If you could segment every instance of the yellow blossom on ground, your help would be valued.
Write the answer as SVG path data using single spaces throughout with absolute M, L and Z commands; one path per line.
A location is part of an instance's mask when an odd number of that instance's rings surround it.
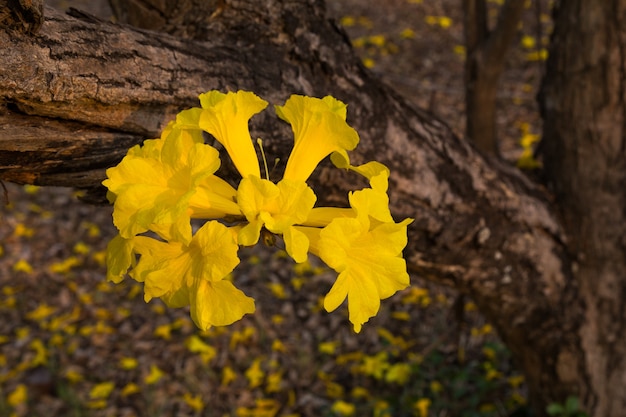
M 352 16 L 343 16 L 340 20 L 340 24 L 345 27 L 350 27 L 355 25 L 356 23 L 356 18 Z
M 138 365 L 138 361 L 134 358 L 128 357 L 124 357 L 120 359 L 119 364 L 120 368 L 126 370 L 130 370 L 135 369 Z
M 89 397 L 92 399 L 103 399 L 108 398 L 111 393 L 115 387 L 115 384 L 112 382 L 103 382 L 94 386 L 90 391 Z
M 196 335 L 192 335 L 185 340 L 185 345 L 189 351 L 195 353 L 199 353 L 202 359 L 203 363 L 208 364 L 217 354 L 216 349 L 206 343 Z
M 431 381 L 430 385 L 430 389 L 432 392 L 436 394 L 443 391 L 444 388 L 442 384 L 438 381 L 434 380 L 435 381 Z
M 382 379 L 385 373 L 389 367 L 388 356 L 387 352 L 379 352 L 378 354 L 371 356 L 364 356 L 362 365 L 360 366 L 360 370 L 363 374 L 374 377 L 376 379 Z
M 84 380 L 84 376 L 77 370 L 73 369 L 70 369 L 64 372 L 64 376 L 68 381 L 72 383 L 76 383 L 81 381 Z
M 411 365 L 407 363 L 399 363 L 390 366 L 387 371 L 385 375 L 385 381 L 392 383 L 396 383 L 402 385 L 407 382 L 411 375 Z
M 344 401 L 339 400 L 332 404 L 331 410 L 341 416 L 347 417 L 355 415 L 356 410 L 355 405 Z
M 23 186 L 25 192 L 29 194 L 36 194 L 41 188 L 42 187 L 34 185 L 28 184 L 27 184 Z
M 13 236 L 18 237 L 32 237 L 34 234 L 35 230 L 26 226 L 22 223 L 18 223 L 15 227 L 14 231 L 13 232 Z
M 237 375 L 232 369 L 230 366 L 226 366 L 222 368 L 222 375 L 221 386 L 224 386 L 223 387 L 227 386 L 232 382 L 236 380 L 237 376 Z
M 16 388 L 7 396 L 7 403 L 12 407 L 16 407 L 22 404 L 25 404 L 28 398 L 28 388 L 23 384 L 18 384 Z
M 165 340 L 170 340 L 171 338 L 172 324 L 170 323 L 165 323 L 167 324 L 160 325 L 155 329 L 153 333 L 155 336 L 163 338 Z
M 74 256 L 72 256 L 60 262 L 56 262 L 50 265 L 49 270 L 54 273 L 62 274 L 66 274 L 73 268 L 81 264 L 81 260 Z
M 205 405 L 201 396 L 197 395 L 195 396 L 189 393 L 184 393 L 183 398 L 184 402 L 191 407 L 194 411 L 198 412 L 202 412 L 204 409 Z
M 283 353 L 287 352 L 287 348 L 285 346 L 280 340 L 276 339 L 272 342 L 272 350 L 277 352 L 281 352 Z
M 397 320 L 402 321 L 409 321 L 411 317 L 409 312 L 405 311 L 395 311 L 391 313 L 391 317 Z
M 437 25 L 445 29 L 449 28 L 451 26 L 452 22 L 452 21 L 449 17 L 445 16 L 436 16 L 428 15 L 430 16 L 426 16 L 425 20 L 427 24 L 432 25 Z
M 351 392 L 351 396 L 355 398 L 366 398 L 370 397 L 370 393 L 366 388 L 362 387 L 354 387 Z
M 36 338 L 36 339 L 32 340 L 29 347 L 35 351 L 35 356 L 31 362 L 31 366 L 44 365 L 48 364 L 48 350 L 40 339 Z
M 266 383 L 265 391 L 268 393 L 272 393 L 279 392 L 281 387 L 282 381 L 282 372 L 272 372 L 268 373 Z
M 33 269 L 31 265 L 26 260 L 22 259 L 19 259 L 13 266 L 13 271 L 18 272 L 24 272 L 28 274 L 32 273 Z
M 338 341 L 331 341 L 327 342 L 323 342 L 318 345 L 318 351 L 321 353 L 329 354 L 330 355 L 334 354 L 339 343 Z
M 148 375 L 144 378 L 144 382 L 149 385 L 151 385 L 155 384 L 165 376 L 164 372 L 157 366 L 153 364 L 150 367 L 150 371 Z
M 464 59 L 466 56 L 466 50 L 465 46 L 461 45 L 455 45 L 453 49 L 453 52 L 460 57 Z
M 432 402 L 429 398 L 421 398 L 416 401 L 414 405 L 417 417 L 427 417 L 429 408 Z
M 405 28 L 405 29 L 401 31 L 400 36 L 405 39 L 411 39 L 415 38 L 415 32 L 413 29 L 409 28 Z
M 249 384 L 249 388 L 252 389 L 257 387 L 261 385 L 261 383 L 265 376 L 264 372 L 261 368 L 261 359 L 257 358 L 253 362 L 249 368 L 245 371 L 245 375 L 248 380 Z
M 45 303 L 40 303 L 36 309 L 26 314 L 26 318 L 36 321 L 41 321 L 47 318 L 53 314 L 57 311 L 57 307 L 52 307 Z
M 133 394 L 141 392 L 140 388 L 137 384 L 133 383 L 129 383 L 123 387 L 121 391 L 121 395 L 122 397 L 126 397 Z

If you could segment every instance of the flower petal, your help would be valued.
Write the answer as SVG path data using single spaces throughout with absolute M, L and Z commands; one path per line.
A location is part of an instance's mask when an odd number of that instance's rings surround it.
M 206 330 L 211 326 L 221 326 L 228 325 L 242 318 L 245 314 L 254 312 L 255 308 L 253 299 L 245 295 L 242 291 L 238 289 L 228 280 L 223 280 L 211 282 L 204 280 L 198 280 L 190 290 L 191 318 L 201 330 Z

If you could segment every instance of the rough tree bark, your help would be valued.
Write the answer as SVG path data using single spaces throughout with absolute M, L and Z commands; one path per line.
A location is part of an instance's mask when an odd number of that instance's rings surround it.
M 543 91 L 544 140 L 542 144 L 546 174 L 558 204 L 569 239 L 567 245 L 574 260 L 574 279 L 578 282 L 584 317 L 579 333 L 583 350 L 576 360 L 580 368 L 578 385 L 584 404 L 598 416 L 622 416 L 626 405 L 626 249 L 626 27 L 626 0 L 609 0 L 598 2 L 568 0 L 562 2 L 557 18 Z
M 76 12 L 68 15 L 46 8 L 46 21 L 33 37 L 23 30 L 23 25 L 10 25 L 0 29 L 0 179 L 24 183 L 98 186 L 105 168 L 115 163 L 129 145 L 157 135 L 164 123 L 178 110 L 197 104 L 196 95 L 210 89 L 232 90 L 248 88 L 273 103 L 281 104 L 292 93 L 320 96 L 330 94 L 349 104 L 349 121 L 360 133 L 362 140 L 354 157 L 356 163 L 376 159 L 391 167 L 390 190 L 391 205 L 397 218 L 413 216 L 406 255 L 413 274 L 451 286 L 470 296 L 496 327 L 526 375 L 532 401 L 540 416 L 547 403 L 580 393 L 603 397 L 604 374 L 591 372 L 594 361 L 585 362 L 585 351 L 596 352 L 598 340 L 581 336 L 584 307 L 566 242 L 566 235 L 544 190 L 507 165 L 480 155 L 472 145 L 455 137 L 444 124 L 410 105 L 361 68 L 344 34 L 325 17 L 322 0 L 271 0 L 183 1 L 194 14 L 194 26 L 179 26 L 185 13 L 168 8 L 169 1 L 128 2 L 155 5 L 152 10 L 162 15 L 164 34 L 110 23 Z M 291 147 L 288 127 L 264 115 L 252 122 L 253 135 L 265 138 L 266 153 L 284 159 Z M 320 167 L 312 185 L 327 202 L 344 203 L 348 184 L 337 170 Z M 591 409 L 609 399 L 585 402 Z M 586 326 L 601 325 L 592 314 Z M 201 15 L 193 6 L 204 5 Z

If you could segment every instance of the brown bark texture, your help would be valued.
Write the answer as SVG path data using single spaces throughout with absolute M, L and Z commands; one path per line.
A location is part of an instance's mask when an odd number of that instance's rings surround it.
M 146 7 L 162 20 L 143 29 L 103 21 L 76 11 L 67 15 L 46 7 L 44 23 L 36 34 L 18 25 L 0 26 L 0 166 L 0 179 L 22 183 L 98 188 L 106 167 L 116 164 L 129 146 L 156 135 L 178 110 L 197 105 L 197 95 L 208 90 L 252 90 L 273 104 L 282 104 L 290 94 L 332 95 L 348 104 L 348 122 L 358 130 L 362 141 L 352 156 L 356 164 L 377 159 L 391 167 L 390 200 L 395 218 L 413 217 L 406 254 L 412 274 L 451 286 L 470 296 L 497 329 L 525 373 L 534 405 L 542 411 L 546 404 L 586 390 L 588 371 L 580 333 L 583 310 L 563 229 L 546 192 L 512 167 L 481 155 L 471 144 L 456 137 L 445 124 L 406 102 L 362 68 L 344 33 L 325 17 L 323 2 L 316 0 L 252 0 L 198 1 L 139 0 L 113 3 L 124 20 L 133 22 L 132 7 Z M 290 129 L 266 112 L 251 121 L 252 137 L 263 137 L 266 154 L 286 160 L 292 144 Z M 354 177 L 322 165 L 311 178 L 322 203 L 346 204 L 346 192 L 352 187 Z M 224 175 L 234 175 L 226 165 Z
M 542 93 L 544 128 L 543 158 L 547 177 L 556 199 L 569 237 L 568 246 L 573 259 L 574 278 L 578 284 L 585 316 L 579 332 L 584 355 L 579 359 L 581 370 L 579 377 L 580 394 L 586 407 L 598 416 L 623 416 L 626 403 L 626 234 L 626 26 L 626 0 L 610 0 L 599 2 L 580 0 L 561 1 Z

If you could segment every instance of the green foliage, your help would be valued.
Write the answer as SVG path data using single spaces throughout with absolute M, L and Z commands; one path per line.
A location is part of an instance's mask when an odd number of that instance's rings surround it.
M 588 414 L 580 408 L 579 399 L 574 396 L 569 396 L 563 404 L 557 403 L 551 403 L 546 409 L 547 413 L 551 416 L 560 417 L 588 417 Z

